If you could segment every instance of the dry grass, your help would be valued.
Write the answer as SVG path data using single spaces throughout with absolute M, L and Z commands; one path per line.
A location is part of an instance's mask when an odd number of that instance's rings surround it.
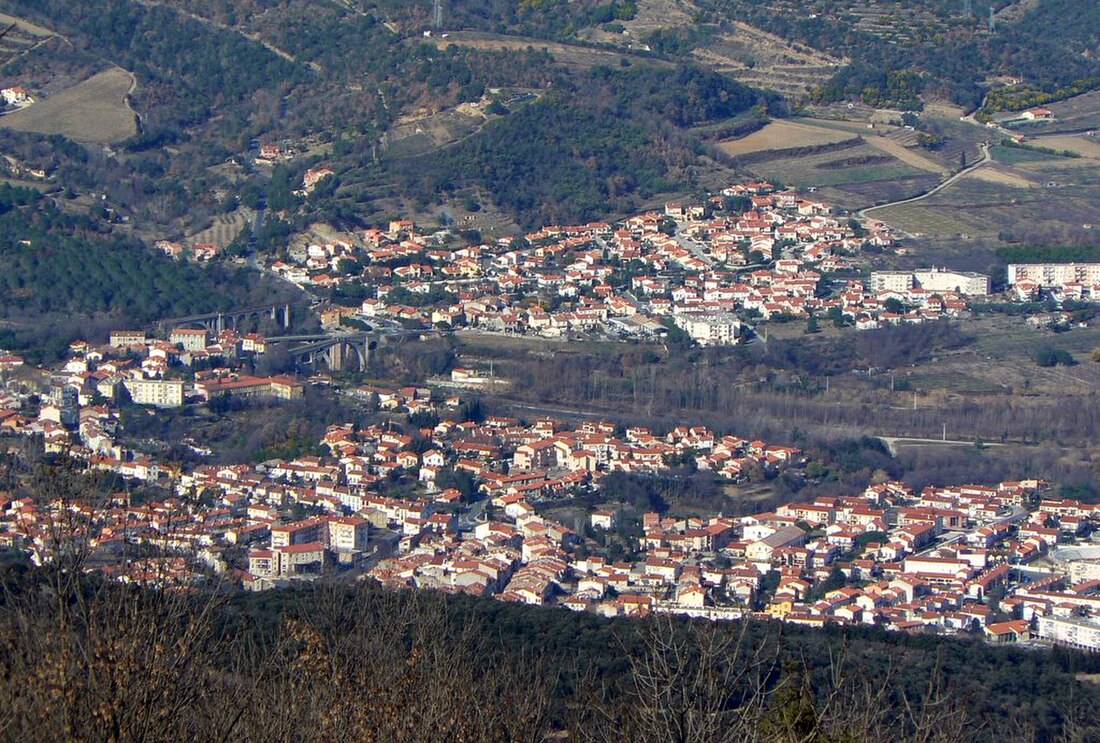
M 1075 136 L 1067 135 L 1055 137 L 1044 137 L 1035 141 L 1038 145 L 1059 150 L 1069 150 L 1089 159 L 1100 159 L 1100 139 L 1083 135 Z
M 1004 166 L 995 164 L 988 164 L 973 171 L 963 178 L 974 178 L 985 181 L 1015 188 L 1030 188 L 1036 184 Z
M 940 164 L 904 146 L 895 140 L 880 136 L 866 136 L 867 143 L 909 165 L 930 172 L 943 173 L 944 169 Z
M 827 129 L 807 124 L 788 121 L 776 121 L 745 137 L 718 143 L 717 147 L 727 155 L 736 156 L 760 151 L 785 149 L 823 145 L 852 139 L 852 135 L 844 132 Z
M 132 74 L 119 68 L 112 68 L 96 75 L 72 87 L 23 109 L 0 117 L 0 125 L 17 131 L 62 135 L 77 141 L 101 144 L 115 143 L 134 135 L 137 131 L 134 112 L 130 109 L 126 97 L 133 83 Z

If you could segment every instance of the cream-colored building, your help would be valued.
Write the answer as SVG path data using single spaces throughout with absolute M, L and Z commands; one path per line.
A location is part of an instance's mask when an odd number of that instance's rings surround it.
M 876 271 L 871 273 L 870 284 L 870 290 L 875 293 L 887 291 L 906 293 L 914 287 L 914 277 L 912 272 L 904 271 Z
M 370 522 L 364 518 L 352 516 L 332 519 L 328 522 L 329 534 L 329 545 L 331 549 L 338 551 L 364 551 L 367 547 Z
M 956 292 L 960 294 L 980 296 L 988 295 L 990 291 L 990 277 L 983 274 L 972 272 L 950 270 L 942 268 L 933 267 L 929 269 L 918 269 L 913 272 L 915 283 L 921 288 L 930 291 Z
M 1077 282 L 1089 285 L 1094 285 L 1100 283 L 1100 263 L 1038 263 L 1034 264 L 1009 264 L 1007 270 L 1007 281 L 1010 286 L 1026 279 L 1034 281 L 1045 287 L 1052 287 Z
M 183 350 L 192 352 L 205 350 L 207 343 L 207 331 L 202 329 L 180 328 L 171 331 L 169 338 L 170 343 L 181 346 Z
M 760 540 L 749 545 L 746 549 L 746 557 L 749 561 L 759 563 L 766 563 L 770 561 L 775 550 L 782 547 L 802 546 L 806 541 L 806 532 L 798 526 L 792 525 L 780 529 L 772 534 Z
M 956 271 L 935 267 L 908 271 L 876 271 L 871 273 L 870 288 L 872 292 L 890 291 L 904 293 L 918 287 L 932 292 L 955 292 L 965 295 L 985 296 L 990 292 L 990 278 L 984 274 L 962 271 Z
M 1071 617 L 1041 616 L 1038 621 L 1038 634 L 1040 638 L 1058 644 L 1091 651 L 1100 650 L 1100 619 L 1093 618 Z
M 693 339 L 702 346 L 732 345 L 736 340 L 740 332 L 741 323 L 732 313 L 724 312 L 712 312 L 708 313 L 685 313 L 676 315 L 676 323 Z
M 150 405 L 163 408 L 180 407 L 184 404 L 184 382 L 180 380 L 159 380 L 131 379 L 123 383 L 133 402 L 140 405 Z
M 109 341 L 109 345 L 116 348 L 122 348 L 132 346 L 146 345 L 146 335 L 144 331 L 136 330 L 117 330 L 110 332 Z

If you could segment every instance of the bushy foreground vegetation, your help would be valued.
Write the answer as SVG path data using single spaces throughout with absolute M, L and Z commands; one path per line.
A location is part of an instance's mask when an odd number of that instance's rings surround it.
M 1076 682 L 1069 673 L 1097 665 L 1081 656 L 991 648 L 979 642 L 890 636 L 879 632 L 806 632 L 769 624 L 691 622 L 671 619 L 619 620 L 418 592 L 390 592 L 364 584 L 351 588 L 326 584 L 246 596 L 204 591 L 155 590 L 89 580 L 66 570 L 26 571 L 8 567 L 0 610 L 0 733 L 4 740 L 198 740 L 545 741 L 549 736 L 578 741 L 832 741 L 1085 740 L 1096 731 L 1100 689 Z

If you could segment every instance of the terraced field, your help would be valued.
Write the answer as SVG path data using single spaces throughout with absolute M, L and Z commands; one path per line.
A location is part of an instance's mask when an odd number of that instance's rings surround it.
M 742 22 L 736 22 L 732 33 L 719 34 L 710 43 L 694 52 L 697 61 L 744 83 L 758 87 L 772 89 L 795 99 L 804 98 L 812 89 L 828 80 L 845 61 L 802 45 L 793 43 Z
M 30 51 L 40 44 L 55 36 L 53 31 L 33 24 L 16 17 L 0 13 L 0 29 L 3 33 L 0 37 L 0 68 L 14 59 Z
M 186 238 L 186 242 L 191 245 L 209 243 L 217 245 L 221 249 L 230 244 L 249 224 L 256 214 L 252 210 L 242 207 L 228 214 L 216 217 L 210 227 Z

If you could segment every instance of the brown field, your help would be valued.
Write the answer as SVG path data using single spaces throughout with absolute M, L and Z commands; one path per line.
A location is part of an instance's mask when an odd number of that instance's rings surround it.
M 59 134 L 77 141 L 101 144 L 115 143 L 134 135 L 136 131 L 135 113 L 129 107 L 126 97 L 134 82 L 131 74 L 119 68 L 112 68 L 96 75 L 68 89 L 0 118 L 0 126 L 19 131 L 47 134 Z
M 996 164 L 986 164 L 963 177 L 963 179 L 972 178 L 1015 188 L 1029 188 L 1037 184 L 1007 167 Z
M 763 128 L 743 138 L 716 143 L 717 147 L 727 155 L 736 156 L 760 151 L 785 149 L 823 145 L 852 139 L 852 134 L 792 121 L 774 121 Z
M 1063 136 L 1035 138 L 1034 143 L 1039 146 L 1059 150 L 1068 150 L 1089 159 L 1100 159 L 1100 139 L 1083 135 L 1076 136 L 1065 135 Z
M 964 177 L 931 197 L 916 203 L 899 205 L 875 212 L 874 217 L 914 235 L 949 237 L 953 235 L 994 236 L 1018 226 L 1028 227 L 1038 223 L 1078 229 L 1083 223 L 1095 222 L 1097 200 L 1100 196 L 1100 168 L 1078 166 L 1091 161 L 1083 159 L 1063 159 L 1022 162 L 1010 168 L 999 165 L 985 166 L 974 174 L 986 172 L 987 178 Z M 1027 181 L 1031 187 L 1022 188 L 991 180 L 988 176 L 997 172 Z M 1057 209 L 1052 211 L 1051 204 L 1057 204 Z
M 930 172 L 943 173 L 944 169 L 941 165 L 913 150 L 890 138 L 879 136 L 866 136 L 867 143 L 909 165 Z

